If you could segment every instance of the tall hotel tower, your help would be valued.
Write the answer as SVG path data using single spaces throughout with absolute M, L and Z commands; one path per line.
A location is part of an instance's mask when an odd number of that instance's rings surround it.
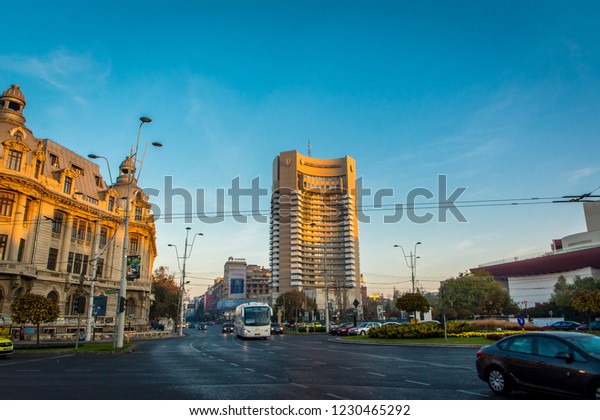
M 355 160 L 347 156 L 339 159 L 319 159 L 302 155 L 296 151 L 286 151 L 275 157 L 273 165 L 273 191 L 271 200 L 270 257 L 273 298 L 292 290 L 301 290 L 310 298 L 316 299 L 317 307 L 324 313 L 326 296 L 333 311 L 341 311 L 352 307 L 352 302 L 360 296 L 360 280 L 356 186 Z

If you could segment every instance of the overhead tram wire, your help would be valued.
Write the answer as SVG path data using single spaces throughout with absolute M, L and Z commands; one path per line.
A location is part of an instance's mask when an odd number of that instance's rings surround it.
M 403 209 L 412 210 L 443 209 L 444 208 L 462 208 L 495 207 L 522 205 L 533 205 L 552 204 L 563 201 L 557 201 L 560 197 L 544 197 L 496 199 L 457 201 L 449 203 L 447 202 L 438 202 L 416 203 L 409 205 L 405 203 L 396 203 L 376 205 L 374 204 L 369 205 L 357 206 L 357 210 L 365 212 L 384 211 L 394 211 L 401 205 Z M 266 216 L 270 213 L 270 209 L 259 209 L 255 210 L 238 210 L 212 211 L 192 212 L 161 214 L 157 217 L 157 221 L 163 218 L 176 219 L 182 219 L 192 217 L 199 217 L 200 219 L 206 217 L 228 217 L 226 218 L 237 217 Z

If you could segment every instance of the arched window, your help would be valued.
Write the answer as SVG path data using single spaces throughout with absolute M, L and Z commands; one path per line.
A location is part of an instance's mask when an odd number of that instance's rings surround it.
M 126 302 L 126 309 L 125 313 L 127 318 L 129 318 L 131 314 L 131 318 L 135 317 L 135 301 L 133 298 L 129 298 Z
M 47 297 L 48 299 L 56 304 L 58 304 L 59 298 L 58 294 L 56 291 L 52 291 L 48 293 Z
M 4 192 L 0 192 L 0 216 L 12 216 L 12 212 L 14 200 L 15 195 L 10 193 Z

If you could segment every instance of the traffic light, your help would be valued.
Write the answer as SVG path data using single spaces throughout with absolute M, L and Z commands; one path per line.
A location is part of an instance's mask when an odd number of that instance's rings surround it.
M 78 299 L 77 309 L 77 313 L 79 314 L 83 314 L 85 311 L 86 304 L 86 300 L 85 296 L 80 296 Z
M 73 297 L 73 313 L 79 314 L 83 314 L 85 311 L 85 306 L 86 301 L 84 296 L 79 296 L 77 295 Z
M 118 308 L 118 313 L 121 313 L 125 311 L 126 301 L 124 297 L 120 297 Z

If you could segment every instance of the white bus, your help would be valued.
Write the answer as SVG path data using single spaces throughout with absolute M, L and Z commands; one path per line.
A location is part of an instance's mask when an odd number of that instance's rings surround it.
M 240 304 L 236 309 L 235 314 L 235 327 L 237 336 L 243 338 L 260 338 L 265 339 L 270 336 L 270 329 L 271 319 L 273 312 L 271 307 L 267 304 L 256 302 Z

